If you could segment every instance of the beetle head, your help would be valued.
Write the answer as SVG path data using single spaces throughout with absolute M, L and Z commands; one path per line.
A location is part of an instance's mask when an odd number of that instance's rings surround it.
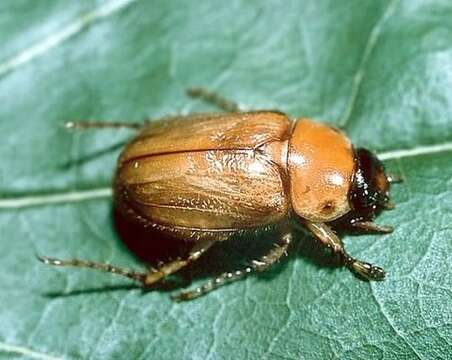
M 365 219 L 372 219 L 376 213 L 385 208 L 390 208 L 389 197 L 389 191 L 390 183 L 385 173 L 384 166 L 376 156 L 366 149 L 360 148 L 355 150 L 355 170 L 349 195 L 349 199 L 352 210 L 358 217 Z

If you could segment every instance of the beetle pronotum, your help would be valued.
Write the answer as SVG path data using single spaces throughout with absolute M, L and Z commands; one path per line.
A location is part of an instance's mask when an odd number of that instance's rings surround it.
M 116 206 L 124 216 L 146 227 L 150 226 L 165 234 L 170 234 L 175 241 L 190 241 L 192 247 L 187 257 L 169 262 L 147 272 L 137 272 L 102 263 L 76 259 L 68 260 L 40 257 L 48 265 L 93 268 L 121 275 L 139 282 L 144 286 L 150 286 L 197 260 L 214 244 L 246 229 L 255 229 L 274 224 L 280 229 L 280 236 L 267 254 L 241 270 L 225 273 L 194 290 L 179 293 L 172 299 L 187 300 L 195 298 L 223 284 L 243 277 L 249 273 L 267 269 L 287 252 L 293 238 L 288 220 L 295 219 L 301 223 L 325 246 L 330 248 L 350 270 L 369 280 L 382 280 L 385 275 L 383 268 L 356 259 L 347 253 L 340 239 L 332 229 L 332 221 L 343 221 L 351 228 L 366 232 L 389 233 L 393 228 L 376 224 L 371 221 L 379 211 L 394 207 L 389 200 L 389 184 L 399 179 L 385 175 L 383 165 L 373 154 L 364 149 L 354 149 L 348 138 L 335 128 L 307 119 L 290 120 L 284 113 L 273 111 L 242 112 L 237 105 L 203 89 L 192 89 L 188 94 L 213 102 L 227 113 L 180 116 L 144 124 L 90 122 L 68 123 L 67 128 L 112 128 L 127 127 L 137 131 L 137 136 L 131 140 L 119 157 L 114 183 L 114 198 Z

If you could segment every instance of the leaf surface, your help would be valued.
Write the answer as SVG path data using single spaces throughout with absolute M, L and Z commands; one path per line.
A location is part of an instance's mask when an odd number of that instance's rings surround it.
M 246 1 L 212 2 L 115 0 L 78 2 L 5 0 L 0 4 L 0 153 L 3 161 L 0 170 L 0 221 L 2 250 L 0 254 L 0 358 L 79 359 L 231 359 L 415 359 L 452 358 L 452 200 L 452 6 L 449 0 L 376 1 L 372 0 L 268 1 Z M 213 111 L 212 107 L 186 98 L 183 91 L 194 84 L 216 90 L 249 109 L 280 109 L 294 116 L 307 116 L 343 126 L 355 144 L 378 151 L 391 172 L 402 175 L 406 181 L 391 190 L 396 209 L 381 215 L 377 222 L 394 225 L 397 231 L 387 236 L 348 236 L 343 239 L 351 254 L 384 267 L 389 275 L 385 282 L 369 283 L 358 280 L 345 269 L 327 267 L 310 256 L 310 244 L 303 235 L 291 256 L 268 273 L 228 285 L 190 303 L 172 304 L 166 291 L 143 292 L 127 288 L 127 281 L 97 272 L 46 268 L 34 258 L 38 254 L 99 260 L 136 268 L 143 266 L 121 243 L 112 222 L 109 188 L 120 144 L 132 136 L 128 130 L 68 133 L 60 126 L 67 120 L 89 119 L 134 121 L 196 111 Z M 241 254 L 225 247 L 217 251 L 215 259 Z M 193 286 L 206 280 L 203 276 L 194 279 Z M 216 268 L 208 259 L 200 264 Z

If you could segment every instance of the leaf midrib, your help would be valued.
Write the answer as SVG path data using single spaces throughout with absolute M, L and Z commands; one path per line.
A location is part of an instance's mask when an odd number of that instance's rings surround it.
M 82 190 L 72 190 L 45 194 L 41 195 L 9 197 L 0 199 L 0 210 L 4 209 L 15 209 L 51 205 L 65 203 L 70 203 L 109 198 L 112 196 L 112 191 L 111 186 L 103 186 L 94 188 Z M 414 148 L 388 151 L 377 154 L 379 158 L 384 161 L 393 160 L 399 160 L 408 158 L 448 152 L 452 152 L 452 142 L 436 144 L 425 146 L 419 146 Z

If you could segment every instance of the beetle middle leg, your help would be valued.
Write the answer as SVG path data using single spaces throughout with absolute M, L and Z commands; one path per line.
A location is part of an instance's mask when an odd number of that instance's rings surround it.
M 336 254 L 342 258 L 344 265 L 357 274 L 369 280 L 383 280 L 385 276 L 385 273 L 383 269 L 379 267 L 354 258 L 347 253 L 340 238 L 335 234 L 327 224 L 323 223 L 317 223 L 306 221 L 305 223 L 307 227 L 316 237 L 324 245 L 332 249 L 333 253 Z
M 282 232 L 280 239 L 277 243 L 268 253 L 257 260 L 253 260 L 250 265 L 243 269 L 230 272 L 226 272 L 198 287 L 192 290 L 186 291 L 173 295 L 171 298 L 176 301 L 182 301 L 191 300 L 201 296 L 221 286 L 240 279 L 253 272 L 262 272 L 270 267 L 282 257 L 287 254 L 287 250 L 292 242 L 292 234 L 288 228 L 286 231 Z
M 193 98 L 198 98 L 204 101 L 214 105 L 223 110 L 227 112 L 240 112 L 241 110 L 238 104 L 225 98 L 218 94 L 212 91 L 199 87 L 194 87 L 186 90 L 187 95 Z

